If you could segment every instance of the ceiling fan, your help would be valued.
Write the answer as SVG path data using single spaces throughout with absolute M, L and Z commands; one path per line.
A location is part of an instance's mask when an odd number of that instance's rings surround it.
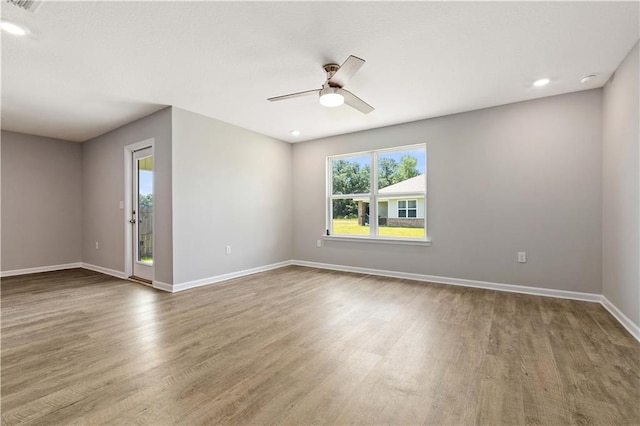
M 323 66 L 328 78 L 323 85 L 322 88 L 318 89 L 300 92 L 269 98 L 268 101 L 278 101 L 312 95 L 319 95 L 319 103 L 326 107 L 336 107 L 345 104 L 365 114 L 372 112 L 374 108 L 352 93 L 344 88 L 349 79 L 355 75 L 366 61 L 351 54 L 341 66 L 336 64 L 327 64 Z

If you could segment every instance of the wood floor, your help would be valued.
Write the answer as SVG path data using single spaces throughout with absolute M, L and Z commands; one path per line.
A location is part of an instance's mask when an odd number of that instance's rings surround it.
M 73 270 L 2 279 L 1 407 L 3 424 L 312 424 L 490 424 L 640 424 L 640 345 L 598 304 L 294 267 L 288 267 L 173 295 L 85 270 Z

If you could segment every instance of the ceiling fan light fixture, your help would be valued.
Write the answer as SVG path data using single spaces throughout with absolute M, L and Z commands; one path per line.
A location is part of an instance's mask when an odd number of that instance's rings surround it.
M 320 89 L 309 90 L 268 98 L 267 101 L 273 102 L 308 96 L 319 96 L 319 101 L 322 106 L 327 107 L 337 107 L 344 104 L 364 114 L 371 113 L 375 109 L 354 94 L 344 88 L 348 81 L 362 66 L 366 61 L 351 54 L 344 63 L 340 66 L 336 64 L 327 64 L 322 67 L 327 75 L 327 79 Z
M 320 92 L 320 96 L 319 98 L 320 104 L 326 107 L 336 107 L 340 106 L 344 104 L 344 96 L 338 92 L 338 88 L 330 87 L 324 87 Z

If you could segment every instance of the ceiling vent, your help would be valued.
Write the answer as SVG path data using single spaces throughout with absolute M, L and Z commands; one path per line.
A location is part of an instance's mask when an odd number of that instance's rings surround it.
M 12 4 L 20 8 L 29 12 L 34 13 L 39 8 L 43 1 L 44 0 L 5 0 L 5 2 Z

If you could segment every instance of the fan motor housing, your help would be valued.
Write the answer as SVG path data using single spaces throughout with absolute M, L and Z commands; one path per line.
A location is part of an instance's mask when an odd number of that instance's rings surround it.
M 323 68 L 327 74 L 327 80 L 331 79 L 336 72 L 340 69 L 340 65 L 333 63 L 329 64 L 327 64 L 323 66 Z M 328 83 L 333 87 L 338 87 L 340 86 L 332 84 Z

